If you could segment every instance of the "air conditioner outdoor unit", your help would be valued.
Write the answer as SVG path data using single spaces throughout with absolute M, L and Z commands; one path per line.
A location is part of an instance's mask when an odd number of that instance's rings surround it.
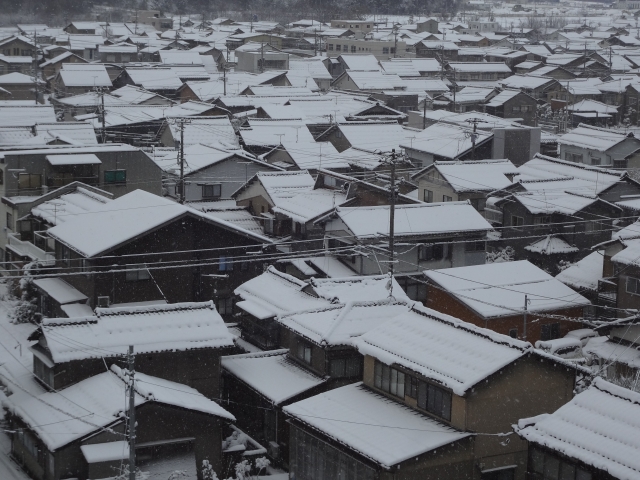
M 110 306 L 110 297 L 108 296 L 98 296 L 97 301 L 97 305 L 98 307 L 107 308 Z

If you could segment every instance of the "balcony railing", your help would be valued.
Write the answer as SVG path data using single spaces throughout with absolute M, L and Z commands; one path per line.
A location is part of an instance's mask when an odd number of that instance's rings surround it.
M 23 241 L 19 239 L 17 234 L 13 233 L 8 235 L 8 244 L 14 252 L 21 256 L 29 257 L 32 261 L 38 261 L 46 265 L 55 265 L 55 258 L 54 254 L 46 252 L 39 248 L 29 241 Z
M 493 223 L 498 224 L 502 224 L 503 217 L 503 213 L 502 211 L 485 208 L 484 212 L 484 216 L 487 221 Z

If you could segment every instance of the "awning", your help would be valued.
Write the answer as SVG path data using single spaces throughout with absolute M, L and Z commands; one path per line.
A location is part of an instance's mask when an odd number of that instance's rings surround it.
M 70 303 L 72 304 L 61 305 L 62 311 L 70 318 L 90 317 L 94 315 L 94 313 L 92 309 L 89 305 L 80 303 Z
M 80 449 L 88 464 L 128 459 L 129 455 L 129 444 L 125 441 L 114 441 L 114 442 L 86 445 L 81 445 Z
M 60 278 L 43 278 L 34 280 L 33 284 L 61 305 L 76 302 L 86 301 L 88 297 Z
M 47 155 L 46 160 L 53 166 L 76 165 L 89 165 L 100 164 L 102 163 L 98 157 L 94 154 L 69 154 L 65 155 Z

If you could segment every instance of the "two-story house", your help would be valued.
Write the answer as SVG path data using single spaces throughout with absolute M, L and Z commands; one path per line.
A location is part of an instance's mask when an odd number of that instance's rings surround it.
M 558 338 L 573 330 L 580 328 L 585 308 L 591 305 L 590 301 L 528 261 L 514 261 L 436 270 L 426 270 L 424 274 L 428 282 L 426 297 L 422 300 L 426 306 L 476 325 L 511 337 L 533 342 Z
M 560 152 L 560 158 L 569 161 L 590 165 L 610 167 L 623 169 L 630 168 L 637 168 L 640 164 L 640 139 L 635 138 L 633 133 L 624 134 L 615 132 L 609 129 L 599 128 L 584 124 L 580 124 L 577 128 L 559 137 L 558 141 Z
M 514 427 L 515 432 L 528 443 L 527 478 L 543 480 L 557 478 L 572 480 L 619 480 L 635 478 L 640 467 L 637 453 L 640 446 L 638 442 L 640 431 L 636 420 L 640 414 L 640 393 L 621 387 L 597 377 L 591 385 L 553 413 L 531 418 L 522 418 Z
M 572 398 L 576 373 L 571 366 L 535 354 L 529 344 L 478 327 L 420 306 L 413 306 L 411 310 L 386 322 L 355 340 L 358 350 L 364 355 L 363 382 L 341 387 L 283 407 L 290 420 L 290 474 L 301 480 L 316 478 L 321 474 L 328 478 L 379 479 L 406 478 L 441 479 L 524 479 L 527 455 L 526 442 L 510 440 L 492 434 L 509 431 L 515 419 L 539 414 L 560 406 Z
M 262 270 L 261 252 L 272 243 L 270 239 L 236 224 L 138 189 L 113 201 L 101 208 L 69 220 L 48 230 L 46 235 L 54 242 L 56 267 L 75 275 L 65 275 L 65 280 L 86 296 L 91 307 L 145 301 L 157 301 L 176 302 L 214 300 L 219 311 L 224 318 L 230 318 L 233 312 L 232 290 Z M 254 252 L 255 256 L 247 255 L 248 251 Z M 54 292 L 43 292 L 51 297 Z

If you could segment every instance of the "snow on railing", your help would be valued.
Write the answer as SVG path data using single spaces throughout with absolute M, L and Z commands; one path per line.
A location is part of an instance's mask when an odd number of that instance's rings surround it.
M 46 252 L 29 241 L 23 241 L 19 239 L 16 233 L 13 233 L 8 235 L 9 244 L 15 252 L 22 256 L 26 256 L 35 261 L 39 261 L 44 263 L 50 265 L 55 263 L 55 256 L 51 253 Z

